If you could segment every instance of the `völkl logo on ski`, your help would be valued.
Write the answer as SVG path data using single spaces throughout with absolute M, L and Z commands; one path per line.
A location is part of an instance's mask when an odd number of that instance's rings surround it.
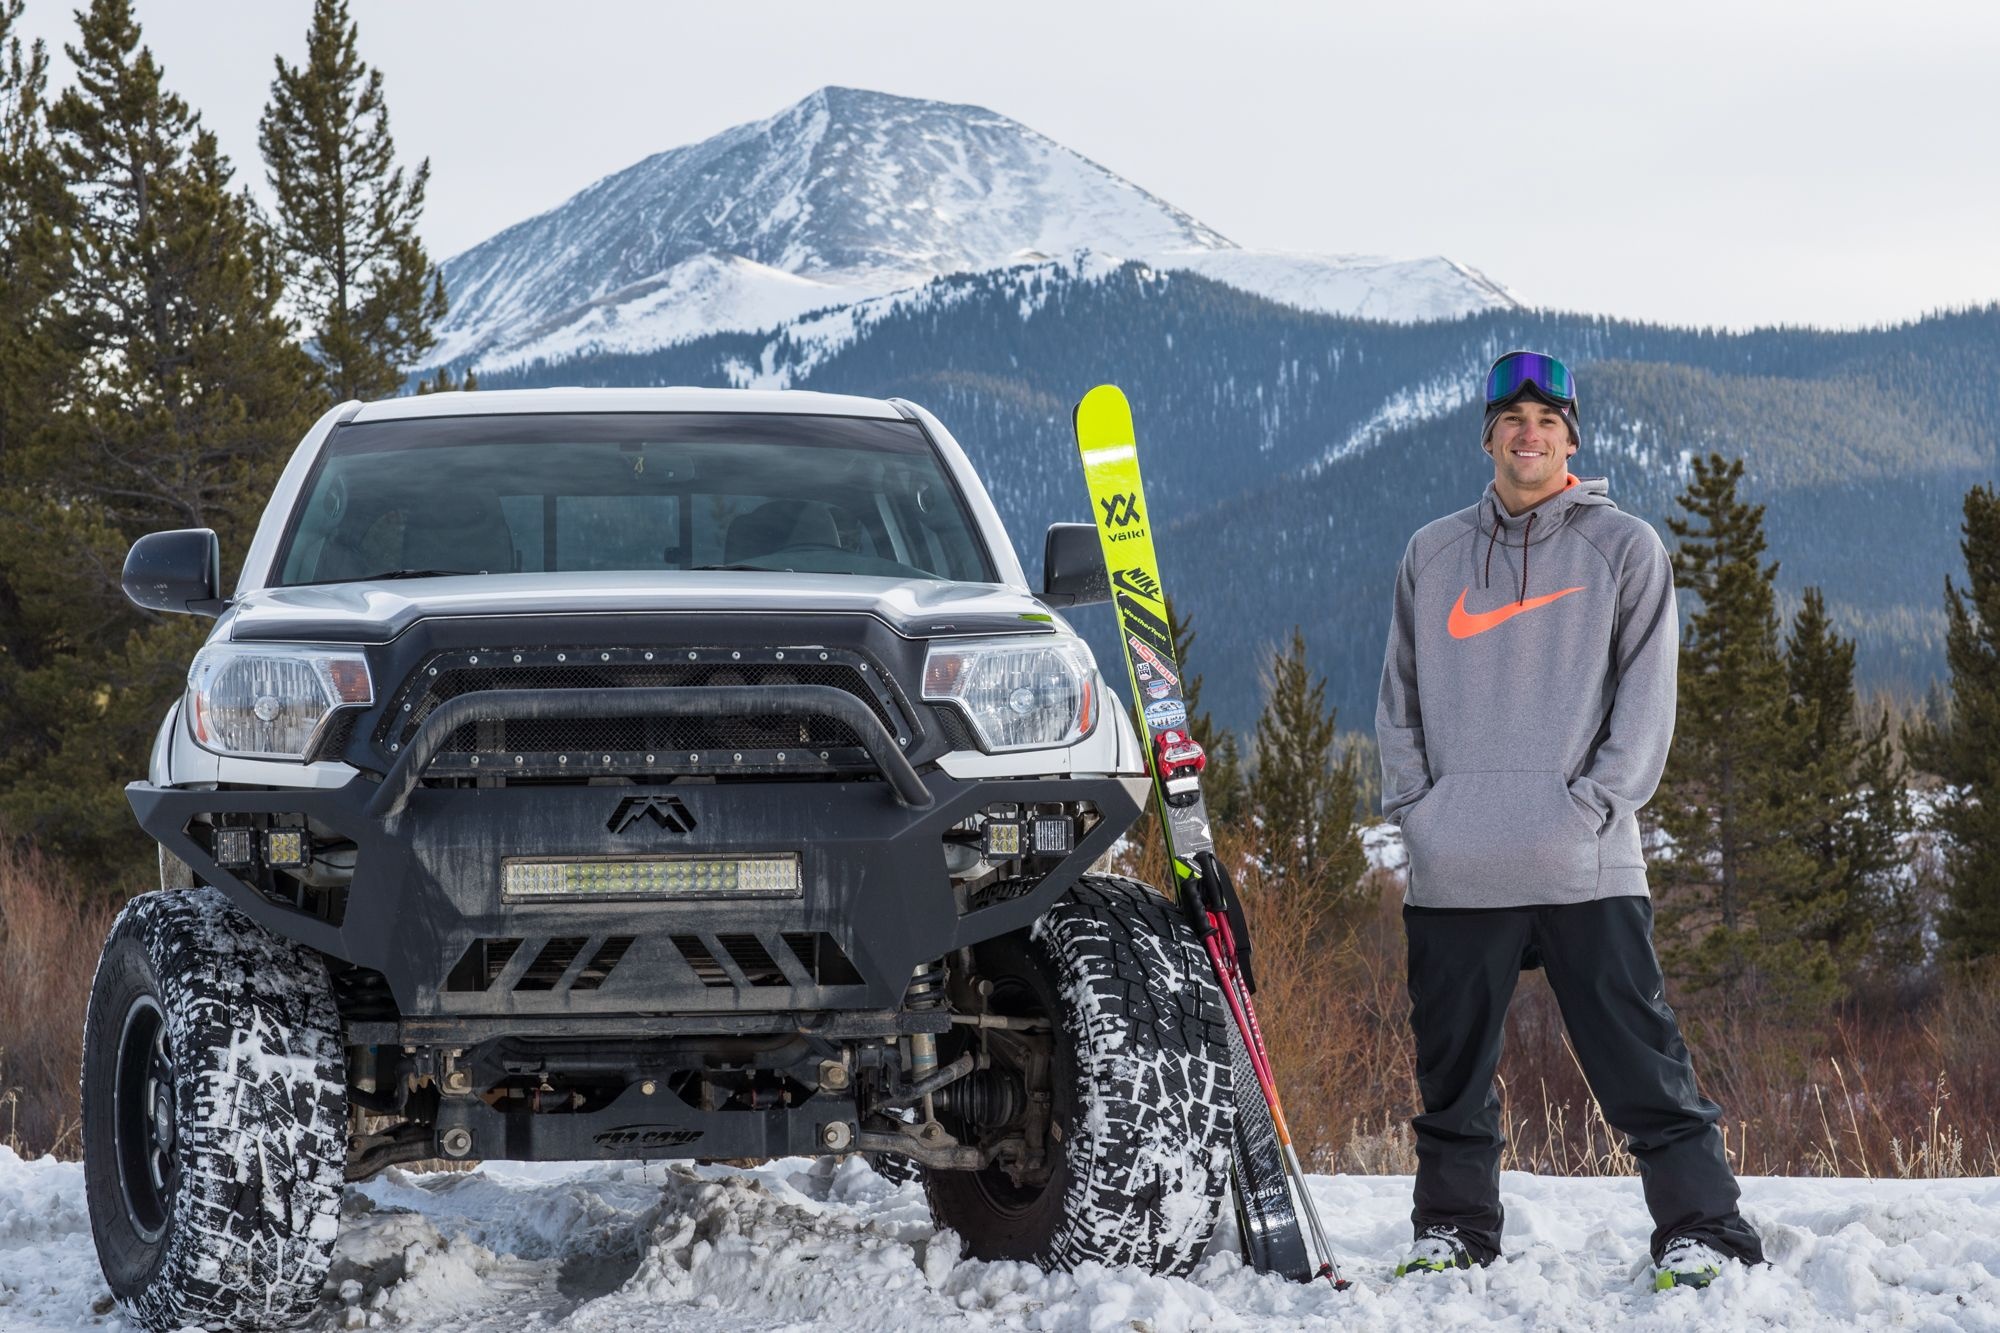
M 1106 520 L 1111 526 L 1122 529 L 1127 528 L 1142 520 L 1138 505 L 1138 497 L 1134 494 L 1115 494 L 1102 499 L 1099 503 L 1105 514 Z M 1123 536 L 1114 536 L 1112 540 L 1125 540 Z

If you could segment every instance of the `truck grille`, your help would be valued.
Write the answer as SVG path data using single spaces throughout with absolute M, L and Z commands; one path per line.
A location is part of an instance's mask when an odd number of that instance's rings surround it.
M 874 767 L 850 725 L 831 717 L 803 713 L 797 716 L 676 717 L 480 720 L 457 727 L 427 771 L 430 777 L 578 777 L 674 773 L 867 771 Z M 717 686 L 829 685 L 862 700 L 894 738 L 912 736 L 901 703 L 877 666 L 852 650 L 820 648 L 538 648 L 455 651 L 437 654 L 423 662 L 391 701 L 375 740 L 393 757 L 433 711 L 445 701 L 484 690 L 566 690 Z

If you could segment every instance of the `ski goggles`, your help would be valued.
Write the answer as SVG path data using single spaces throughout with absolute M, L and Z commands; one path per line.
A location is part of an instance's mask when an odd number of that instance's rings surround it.
M 1568 367 L 1561 361 L 1545 354 L 1516 350 L 1504 355 L 1494 362 L 1487 375 L 1485 390 L 1486 403 L 1490 408 L 1510 401 L 1524 389 L 1532 388 L 1558 406 L 1574 407 L 1576 400 L 1574 382 Z

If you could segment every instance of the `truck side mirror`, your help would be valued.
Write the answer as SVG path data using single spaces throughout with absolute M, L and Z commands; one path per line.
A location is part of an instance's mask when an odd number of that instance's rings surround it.
M 1042 601 L 1052 607 L 1067 607 L 1108 602 L 1111 594 L 1099 535 L 1095 525 L 1086 523 L 1057 523 L 1050 526 L 1045 540 Z
M 215 531 L 203 528 L 157 532 L 141 537 L 130 549 L 123 568 L 121 583 L 126 596 L 134 603 L 150 610 L 218 616 L 228 602 L 220 595 L 221 575 L 220 546 Z

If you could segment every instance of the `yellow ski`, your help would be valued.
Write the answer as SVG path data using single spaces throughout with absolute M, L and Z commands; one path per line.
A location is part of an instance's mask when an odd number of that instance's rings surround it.
M 1117 387 L 1103 384 L 1087 393 L 1074 410 L 1074 429 L 1106 565 L 1133 705 L 1153 782 L 1155 803 L 1183 910 L 1211 960 L 1235 1024 L 1231 1031 L 1236 1110 L 1234 1157 L 1238 1218 L 1246 1258 L 1255 1269 L 1303 1281 L 1322 1275 L 1343 1289 L 1296 1156 L 1250 997 L 1251 987 L 1235 935 L 1246 930 L 1226 872 L 1213 854 L 1213 838 L 1199 782 L 1206 758 L 1190 732 L 1180 663 L 1176 660 L 1154 541 L 1153 512 L 1145 496 L 1129 402 Z M 1297 1219 L 1302 1207 L 1323 1261 L 1315 1270 L 1307 1254 Z M 1287 1175 L 1297 1189 L 1297 1208 L 1287 1187 Z

